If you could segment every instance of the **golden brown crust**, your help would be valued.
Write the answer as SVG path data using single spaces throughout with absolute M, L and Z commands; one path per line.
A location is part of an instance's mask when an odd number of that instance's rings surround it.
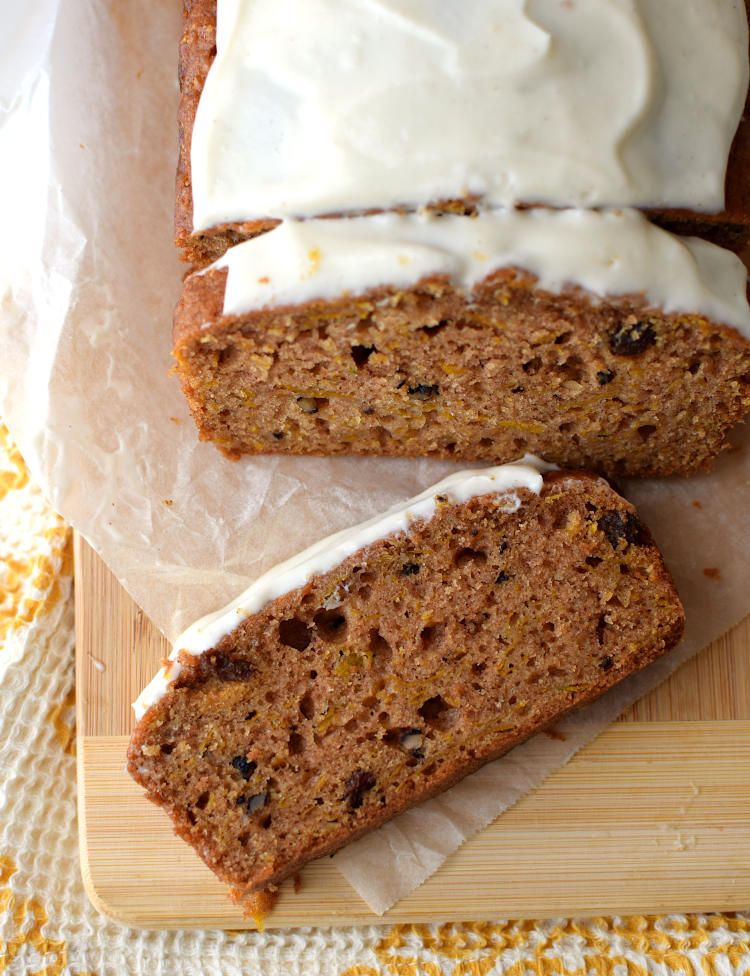
M 180 50 L 179 68 L 181 99 L 178 118 L 179 144 L 175 220 L 176 243 L 183 260 L 201 268 L 215 260 L 230 246 L 277 225 L 280 221 L 270 218 L 262 218 L 238 224 L 222 225 L 198 236 L 192 233 L 192 195 L 190 179 L 190 140 L 200 94 L 215 53 L 216 17 L 216 0 L 183 0 L 183 34 Z M 750 243 L 750 181 L 747 177 L 750 166 L 750 90 L 745 109 L 731 148 L 726 179 L 726 207 L 722 212 L 711 214 L 682 209 L 652 209 L 649 214 L 655 222 L 674 232 L 701 236 L 739 252 Z M 474 200 L 435 202 L 435 209 L 453 211 L 471 209 Z M 750 0 L 745 1 L 750 12 Z
M 246 892 L 283 880 L 309 860 L 328 854 L 448 786 L 594 698 L 671 648 L 680 640 L 685 619 L 671 577 L 635 510 L 598 477 L 562 472 L 547 475 L 540 497 L 521 490 L 522 508 L 510 513 L 486 496 L 439 508 L 433 518 L 354 554 L 337 568 L 267 605 L 198 659 L 184 657 L 185 669 L 171 691 L 144 716 L 129 749 L 129 771 L 170 814 L 178 831 L 222 879 Z
M 355 297 L 263 310 L 240 316 L 222 316 L 225 270 L 213 270 L 187 278 L 174 318 L 174 351 L 185 394 L 202 438 L 213 440 L 228 457 L 243 453 L 372 454 L 387 456 L 430 456 L 501 463 L 529 451 L 569 467 L 591 467 L 612 475 L 686 474 L 708 466 L 726 443 L 727 430 L 750 409 L 750 344 L 734 330 L 697 316 L 667 314 L 645 306 L 641 295 L 612 297 L 605 302 L 576 288 L 554 295 L 537 288 L 535 277 L 519 269 L 505 268 L 489 276 L 467 296 L 441 277 L 426 279 L 410 290 L 379 288 Z

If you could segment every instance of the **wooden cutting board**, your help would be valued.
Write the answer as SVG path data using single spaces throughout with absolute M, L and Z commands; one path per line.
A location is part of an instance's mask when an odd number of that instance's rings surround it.
M 286 883 L 267 927 L 611 914 L 746 909 L 750 902 L 750 616 L 633 707 L 625 715 L 543 784 L 449 858 L 437 873 L 383 917 L 374 916 L 327 858 L 307 866 L 298 893 Z M 150 927 L 254 927 L 228 899 L 225 889 L 188 846 L 174 836 L 167 815 L 149 802 L 125 772 L 125 754 L 131 723 L 130 703 L 152 676 L 169 646 L 89 547 L 76 538 L 77 724 L 80 841 L 83 876 L 91 901 L 101 911 L 126 924 Z

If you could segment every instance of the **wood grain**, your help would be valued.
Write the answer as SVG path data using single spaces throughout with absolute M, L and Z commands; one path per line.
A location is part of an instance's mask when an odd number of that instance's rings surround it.
M 286 887 L 267 924 L 273 926 L 465 919 L 603 913 L 732 910 L 750 905 L 750 621 L 749 617 L 629 709 L 623 717 L 536 790 L 454 854 L 434 876 L 382 918 L 374 917 L 328 859 L 307 866 L 299 894 Z M 143 926 L 244 928 L 253 925 L 228 901 L 226 890 L 186 845 L 174 837 L 168 817 L 146 800 L 124 771 L 124 755 L 131 724 L 130 702 L 151 677 L 170 647 L 87 545 L 76 538 L 76 589 L 79 816 L 83 873 L 89 895 L 99 909 L 125 923 Z
M 509 811 L 451 856 L 436 874 L 379 920 L 375 918 L 327 858 L 306 867 L 299 894 L 284 884 L 279 902 L 266 922 L 270 926 L 476 919 L 529 915 L 537 918 L 573 914 L 730 910 L 747 907 L 750 892 L 750 722 L 617 723 Z M 149 802 L 123 772 L 127 736 L 85 738 L 81 752 L 81 824 L 86 886 L 96 906 L 122 922 L 142 926 L 214 926 L 241 928 L 248 924 L 228 901 L 226 889 L 174 833 L 165 814 Z

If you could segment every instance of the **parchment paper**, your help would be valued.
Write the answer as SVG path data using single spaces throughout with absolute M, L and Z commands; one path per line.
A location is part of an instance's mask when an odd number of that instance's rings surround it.
M 177 106 L 176 55 L 180 29 L 179 0 L 26 0 L 0 0 L 4 30 L 0 43 L 0 413 L 53 505 L 85 536 L 156 625 L 172 640 L 192 619 L 228 601 L 268 567 L 332 531 L 355 523 L 424 488 L 457 466 L 443 462 L 371 459 L 258 458 L 229 463 L 211 445 L 199 444 L 175 377 L 169 377 L 171 314 L 182 275 L 171 242 Z M 652 529 L 674 573 L 688 612 L 688 633 L 680 650 L 561 727 L 566 741 L 538 737 L 450 791 L 337 855 L 335 863 L 375 911 L 381 912 L 427 877 L 460 843 L 542 779 L 677 664 L 732 625 L 748 610 L 750 430 L 737 432 L 738 449 L 724 456 L 710 475 L 684 480 L 631 482 L 622 486 Z M 719 569 L 719 579 L 705 577 L 704 568 Z

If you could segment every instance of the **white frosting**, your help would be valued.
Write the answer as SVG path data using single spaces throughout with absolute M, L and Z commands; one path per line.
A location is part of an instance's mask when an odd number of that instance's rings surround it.
M 202 94 L 192 135 L 191 158 L 195 230 L 250 218 L 303 216 L 425 203 L 475 194 L 492 206 L 528 202 L 580 206 L 683 206 L 714 211 L 722 209 L 727 156 L 743 107 L 748 77 L 746 12 L 743 0 L 432 0 L 289 0 L 261 3 L 248 0 L 218 0 L 217 53 Z
M 555 293 L 574 283 L 599 296 L 643 293 L 648 303 L 665 311 L 699 314 L 737 328 L 750 338 L 750 313 L 746 293 L 747 271 L 737 255 L 697 238 L 681 238 L 656 227 L 636 211 L 537 210 L 483 211 L 476 217 L 386 213 L 343 220 L 286 221 L 272 231 L 231 248 L 213 267 L 228 268 L 223 313 L 240 314 L 268 306 L 292 305 L 314 299 L 334 299 L 346 293 L 358 294 L 378 285 L 409 287 L 428 274 L 444 273 L 467 291 L 494 269 L 516 265 L 538 275 L 540 287 Z
M 304 585 L 312 577 L 328 572 L 356 552 L 383 538 L 407 531 L 414 521 L 431 519 L 435 511 L 438 496 L 443 496 L 451 504 L 461 504 L 474 497 L 491 493 L 503 495 L 502 508 L 512 513 L 521 505 L 517 490 L 524 488 L 538 495 L 543 483 L 542 472 L 555 467 L 527 454 L 520 462 L 482 469 L 465 470 L 451 475 L 407 501 L 394 507 L 384 514 L 328 537 L 268 571 L 228 606 L 197 621 L 176 640 L 167 665 L 162 668 L 133 704 L 136 721 L 163 696 L 182 669 L 177 657 L 182 651 L 196 656 L 213 647 L 245 619 L 276 598 Z

